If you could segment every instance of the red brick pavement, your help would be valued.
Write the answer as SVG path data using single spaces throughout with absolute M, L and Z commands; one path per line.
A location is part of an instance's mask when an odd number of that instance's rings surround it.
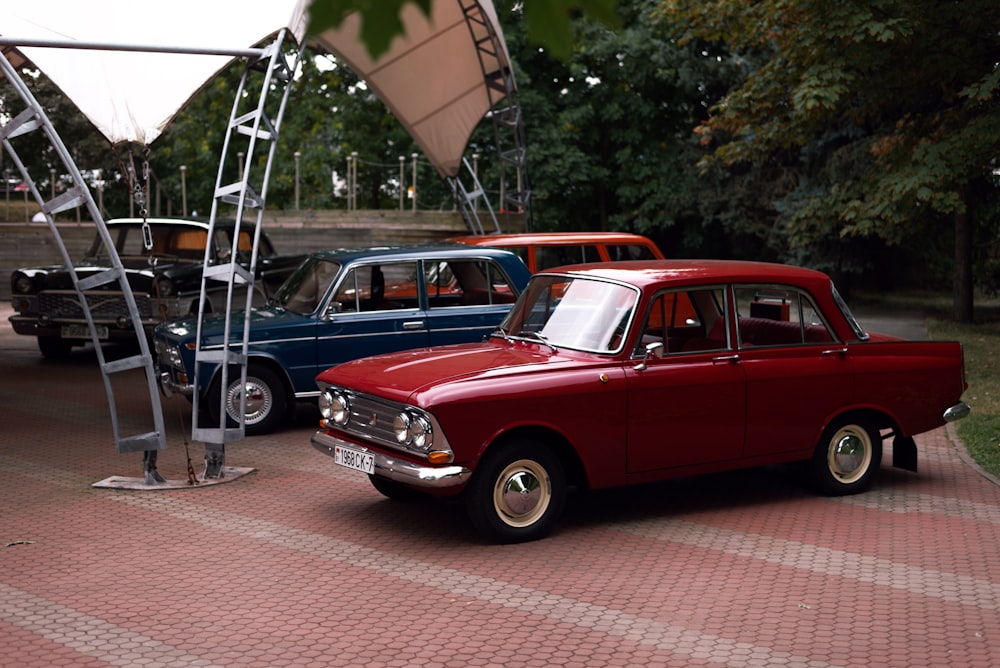
M 92 483 L 113 475 L 140 476 L 141 457 L 115 454 L 105 396 L 92 352 L 82 351 L 61 364 L 41 360 L 31 340 L 16 337 L 0 322 L 0 665 L 5 666 L 749 666 L 990 666 L 1000 652 L 1000 488 L 963 459 L 956 438 L 945 428 L 918 438 L 921 472 L 915 475 L 884 467 L 872 492 L 843 499 L 816 498 L 801 488 L 795 467 L 780 467 L 576 496 L 555 536 L 529 545 L 492 546 L 476 539 L 457 505 L 431 502 L 406 505 L 383 500 L 363 478 L 341 469 L 309 446 L 315 414 L 303 407 L 296 424 L 278 434 L 229 445 L 226 463 L 257 471 L 225 485 L 168 491 L 94 489 Z M 160 456 L 160 471 L 169 478 L 184 478 L 188 404 L 177 398 L 165 404 L 170 445 Z M 145 403 L 125 393 L 121 410 L 142 422 Z M 202 446 L 194 443 L 188 448 L 199 472 Z

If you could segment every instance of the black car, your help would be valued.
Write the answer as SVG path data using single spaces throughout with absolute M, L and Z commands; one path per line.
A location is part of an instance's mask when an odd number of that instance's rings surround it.
M 216 222 L 214 238 L 210 239 L 208 221 L 157 218 L 145 220 L 149 233 L 144 240 L 142 218 L 110 219 L 106 225 L 128 277 L 146 334 L 150 336 L 155 326 L 197 313 L 206 249 L 208 244 L 210 265 L 228 262 L 234 243 L 235 225 L 231 222 Z M 73 345 L 81 345 L 90 339 L 90 332 L 69 272 L 64 264 L 17 269 L 11 276 L 12 304 L 16 313 L 9 318 L 15 333 L 37 337 L 39 349 L 46 358 L 66 356 Z M 87 301 L 101 340 L 135 340 L 126 302 L 116 281 L 87 292 Z M 304 256 L 279 256 L 268 239 L 262 232 L 259 247 L 256 286 L 265 298 L 293 272 Z M 110 269 L 109 252 L 98 234 L 82 260 L 73 265 L 79 279 Z M 249 268 L 254 226 L 245 223 L 241 226 L 237 249 L 237 262 Z M 223 308 L 227 282 L 213 282 L 215 289 L 207 296 L 206 311 Z

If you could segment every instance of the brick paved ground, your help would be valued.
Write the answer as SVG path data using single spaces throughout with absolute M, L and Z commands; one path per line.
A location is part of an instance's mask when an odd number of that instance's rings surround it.
M 115 455 L 105 397 L 92 351 L 58 364 L 40 360 L 32 341 L 15 336 L 0 322 L 0 665 L 5 666 L 717 666 L 990 666 L 1000 652 L 1000 488 L 963 460 L 953 436 L 944 429 L 919 437 L 921 473 L 914 475 L 885 467 L 873 492 L 843 499 L 817 498 L 804 491 L 790 466 L 575 497 L 555 536 L 519 547 L 485 545 L 472 535 L 459 507 L 441 503 L 397 504 L 379 497 L 364 478 L 338 468 L 308 445 L 315 415 L 305 408 L 295 425 L 274 436 L 229 445 L 227 464 L 256 468 L 251 475 L 224 485 L 172 491 L 125 491 L 90 487 L 110 475 L 140 476 L 140 455 Z M 169 478 L 184 478 L 187 403 L 177 399 L 166 404 L 170 446 L 160 457 L 160 470 Z M 126 395 L 122 411 L 140 418 L 143 406 Z M 202 446 L 189 448 L 199 471 Z

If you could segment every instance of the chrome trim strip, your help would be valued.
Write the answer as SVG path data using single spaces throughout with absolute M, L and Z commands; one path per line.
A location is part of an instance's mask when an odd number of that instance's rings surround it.
M 293 396 L 297 399 L 301 399 L 314 398 L 320 396 L 320 391 L 318 390 L 311 391 L 295 392 Z
M 326 341 L 346 339 L 367 339 L 375 337 L 397 336 L 404 334 L 413 334 L 413 330 L 399 331 L 366 333 L 348 334 L 341 334 L 328 336 L 316 337 L 315 340 L 320 341 Z
M 969 415 L 971 408 L 966 402 L 962 401 L 950 407 L 944 411 L 943 416 L 944 420 L 948 422 L 956 421 Z
M 294 338 L 279 339 L 267 340 L 253 340 L 249 342 L 249 345 L 258 346 L 284 343 L 305 342 L 311 342 L 315 340 L 315 337 L 298 337 Z M 213 345 L 204 346 L 201 350 L 221 350 L 224 346 L 221 344 L 211 344 Z
M 446 466 L 440 467 L 422 466 L 373 451 L 363 446 L 337 438 L 323 431 L 316 431 L 310 441 L 314 448 L 333 458 L 335 446 L 339 445 L 372 455 L 374 459 L 375 475 L 416 487 L 433 488 L 446 488 L 463 484 L 472 473 L 468 468 L 461 466 Z

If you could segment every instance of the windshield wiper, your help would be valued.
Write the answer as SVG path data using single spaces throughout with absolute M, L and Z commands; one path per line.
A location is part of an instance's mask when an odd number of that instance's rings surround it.
M 545 335 L 538 331 L 533 331 L 523 330 L 517 335 L 520 337 L 537 340 L 551 348 L 553 352 L 557 352 L 557 349 L 555 345 L 551 343 Z
M 506 342 L 510 343 L 511 339 L 506 331 L 503 327 L 498 325 L 494 330 L 491 335 L 495 335 L 499 334 Z

